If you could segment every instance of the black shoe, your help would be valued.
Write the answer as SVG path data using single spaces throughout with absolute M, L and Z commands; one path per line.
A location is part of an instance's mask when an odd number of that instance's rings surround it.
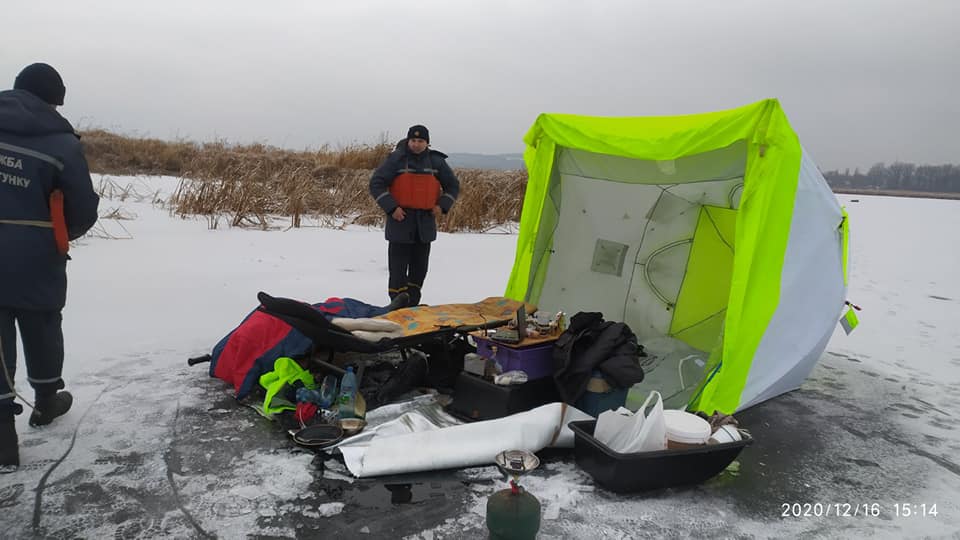
M 36 406 L 29 420 L 30 427 L 37 427 L 50 424 L 54 419 L 68 412 L 71 407 L 73 400 L 72 395 L 66 391 L 60 391 L 53 395 L 37 399 Z
M 392 311 L 406 307 L 409 305 L 410 297 L 407 292 L 400 292 L 397 296 L 393 298 L 390 304 L 385 307 L 390 311 Z
M 0 421 L 0 474 L 11 473 L 16 471 L 19 466 L 18 439 L 15 424 L 12 418 L 8 421 L 6 420 Z

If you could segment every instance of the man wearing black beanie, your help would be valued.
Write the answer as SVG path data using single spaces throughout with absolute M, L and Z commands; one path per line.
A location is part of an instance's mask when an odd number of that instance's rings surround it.
M 34 390 L 35 406 L 28 423 L 35 427 L 46 425 L 70 409 L 73 397 L 63 390 L 62 372 L 64 353 L 61 312 L 66 298 L 66 265 L 69 241 L 84 235 L 97 221 L 99 197 L 94 190 L 81 144 L 70 123 L 57 112 L 56 107 L 64 103 L 65 88 L 59 73 L 46 63 L 27 65 L 16 78 L 13 89 L 0 92 L 0 358 L 0 472 L 14 472 L 19 465 L 18 441 L 14 418 L 23 408 L 15 401 L 16 343 L 18 326 L 27 370 L 27 380 Z
M 410 295 L 410 305 L 418 305 L 428 266 L 431 243 L 437 236 L 436 219 L 450 210 L 459 193 L 459 181 L 445 160 L 446 154 L 429 148 L 429 130 L 424 125 L 414 125 L 408 129 L 407 137 L 399 142 L 396 148 L 376 170 L 370 180 L 369 188 L 374 201 L 386 212 L 385 236 L 388 243 L 388 263 L 389 271 L 388 294 L 392 300 L 404 291 Z
M 36 63 L 25 67 L 15 79 L 14 88 L 28 91 L 48 103 L 55 106 L 64 105 L 65 87 L 59 73 L 50 65 L 43 63 Z

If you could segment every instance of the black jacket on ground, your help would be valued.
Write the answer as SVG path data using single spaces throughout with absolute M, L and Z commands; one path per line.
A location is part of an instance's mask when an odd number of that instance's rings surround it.
M 459 193 L 459 182 L 452 170 L 446 162 L 446 154 L 429 148 L 420 154 L 411 153 L 407 146 L 407 139 L 402 139 L 396 148 L 372 175 L 369 185 L 370 192 L 377 203 L 386 213 L 385 237 L 387 241 L 405 243 L 428 243 L 436 240 L 437 232 L 436 220 L 431 210 L 405 209 L 406 216 L 403 221 L 397 221 L 391 215 L 398 206 L 396 199 L 391 195 L 389 188 L 402 169 L 411 169 L 415 172 L 433 174 L 441 184 L 442 192 L 438 205 L 444 213 L 448 212 L 456 200 Z
M 579 312 L 571 318 L 570 325 L 558 339 L 553 350 L 555 372 L 554 376 L 559 392 L 566 403 L 574 403 L 584 392 L 595 369 L 599 369 L 610 384 L 617 388 L 627 388 L 643 380 L 644 374 L 638 360 L 639 356 L 645 356 L 637 342 L 636 336 L 626 324 L 603 320 L 602 314 L 595 312 Z
M 19 224 L 8 224 L 1 221 L 51 221 L 49 198 L 52 190 L 58 188 L 64 193 L 64 211 L 69 239 L 77 239 L 96 223 L 99 198 L 94 190 L 80 142 L 71 125 L 51 106 L 26 90 L 0 91 L 0 308 L 39 310 L 59 310 L 64 306 L 66 294 L 66 256 L 57 251 L 53 229 Z

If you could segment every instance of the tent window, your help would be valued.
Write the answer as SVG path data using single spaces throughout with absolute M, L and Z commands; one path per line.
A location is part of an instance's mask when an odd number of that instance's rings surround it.
M 630 246 L 620 243 L 602 239 L 598 239 L 595 244 L 591 271 L 618 276 L 622 276 L 623 265 L 627 251 Z

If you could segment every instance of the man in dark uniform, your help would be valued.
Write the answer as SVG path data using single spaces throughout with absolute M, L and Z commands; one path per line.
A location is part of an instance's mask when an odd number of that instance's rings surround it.
M 420 304 L 422 286 L 427 273 L 431 242 L 437 237 L 436 219 L 450 210 L 459 193 L 459 181 L 445 160 L 447 155 L 429 148 L 429 132 L 425 126 L 415 125 L 408 130 L 407 137 L 399 142 L 396 148 L 374 173 L 370 181 L 370 192 L 376 202 L 386 213 L 385 236 L 389 243 L 388 249 L 389 271 L 388 293 L 391 299 L 403 292 L 408 292 L 410 305 Z
M 99 198 L 93 187 L 81 144 L 70 123 L 55 110 L 64 102 L 65 88 L 58 72 L 47 64 L 38 63 L 25 67 L 15 80 L 14 89 L 0 92 L 0 350 L 4 372 L 0 376 L 0 472 L 13 472 L 19 465 L 18 440 L 13 416 L 23 410 L 14 400 L 16 393 L 13 387 L 16 364 L 17 326 L 23 346 L 28 381 L 35 391 L 35 408 L 28 423 L 34 427 L 48 424 L 69 410 L 73 400 L 61 379 L 64 355 L 61 311 L 65 303 L 68 240 L 79 238 L 96 223 Z

